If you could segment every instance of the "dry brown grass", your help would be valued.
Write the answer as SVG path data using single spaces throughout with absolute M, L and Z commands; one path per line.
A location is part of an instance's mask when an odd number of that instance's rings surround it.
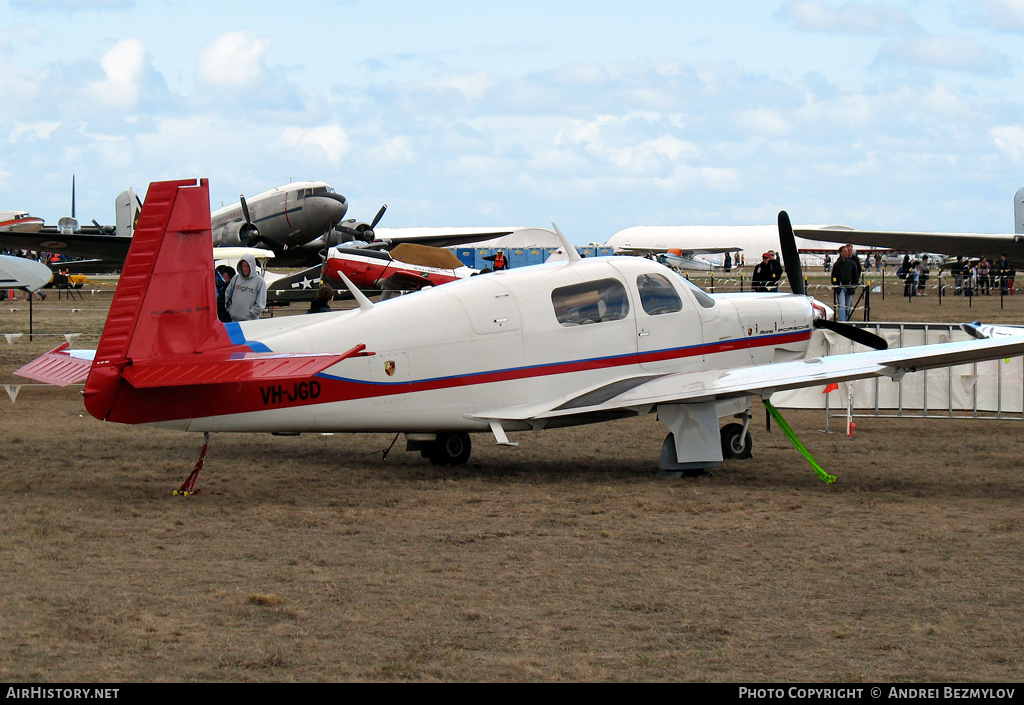
M 197 496 L 172 497 L 199 454 L 199 436 L 97 422 L 85 415 L 77 391 L 25 386 L 15 404 L 0 404 L 5 443 L 0 448 L 0 577 L 5 603 L 0 625 L 0 677 L 7 681 L 664 681 L 1017 681 L 1022 676 L 1024 523 L 1019 421 L 861 419 L 854 438 L 824 432 L 821 412 L 786 412 L 787 418 L 837 483 L 825 486 L 779 432 L 765 433 L 763 412 L 757 411 L 754 459 L 727 463 L 712 477 L 666 481 L 655 474 L 664 429 L 653 417 L 518 436 L 519 449 L 496 447 L 480 435 L 468 466 L 440 469 L 397 449 L 381 460 L 391 436 L 304 435 L 298 438 L 221 434 L 214 437 Z M 35 308 L 37 331 L 96 333 L 110 295 L 95 295 L 95 311 L 69 312 L 73 305 L 48 301 Z M 46 339 L 0 346 L 0 377 L 12 384 L 11 371 L 55 343 Z M 928 320 L 950 320 L 954 307 L 924 299 L 907 304 Z M 8 332 L 23 320 L 0 302 L 0 331 Z

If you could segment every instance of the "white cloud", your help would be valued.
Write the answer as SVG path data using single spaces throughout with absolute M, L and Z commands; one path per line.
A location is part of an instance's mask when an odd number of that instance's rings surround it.
M 103 103 L 109 106 L 119 108 L 133 108 L 137 103 L 146 66 L 146 47 L 140 40 L 129 38 L 120 41 L 106 53 L 100 63 L 105 76 L 104 80 L 90 84 L 88 92 L 94 95 Z
M 71 11 L 85 10 L 128 9 L 135 5 L 135 0 L 11 0 L 11 5 L 19 9 L 39 11 L 53 9 Z
M 470 72 L 444 72 L 415 85 L 414 91 L 435 94 L 441 94 L 453 92 L 457 93 L 467 100 L 472 101 L 480 100 L 497 82 L 493 76 L 484 71 L 474 71 Z
M 799 28 L 808 31 L 843 33 L 863 35 L 885 35 L 916 28 L 917 24 L 907 12 L 902 10 L 894 10 L 876 5 L 857 3 L 847 3 L 834 10 L 823 6 L 819 0 L 792 0 L 782 6 L 777 13 L 779 17 L 789 21 Z
M 43 122 L 25 123 L 15 122 L 9 137 L 9 142 L 32 142 L 49 139 L 51 135 L 62 123 L 55 121 L 41 121 Z
M 787 135 L 794 129 L 791 121 L 782 113 L 778 109 L 765 107 L 741 111 L 736 115 L 737 124 L 744 130 L 772 137 L 782 137 Z
M 928 35 L 907 40 L 888 42 L 880 48 L 878 60 L 884 63 L 897 64 L 907 64 L 926 68 L 963 71 L 972 73 L 995 74 L 1005 74 L 1007 70 L 1007 61 L 1004 57 L 989 50 L 975 39 L 958 35 L 944 36 Z
M 693 143 L 683 140 L 671 133 L 679 131 L 679 120 L 673 115 L 668 120 L 659 115 L 648 113 L 634 113 L 626 115 L 603 115 L 592 121 L 571 120 L 556 136 L 555 145 L 563 147 L 575 146 L 582 149 L 592 157 L 624 173 L 639 175 L 670 174 L 675 164 L 685 159 L 697 157 L 700 151 Z
M 312 147 L 320 151 L 332 165 L 337 166 L 350 148 L 350 142 L 348 136 L 340 126 L 334 125 L 328 125 L 313 128 L 287 127 L 281 135 L 285 145 L 301 150 L 306 150 Z
M 225 34 L 203 47 L 199 52 L 197 68 L 199 77 L 204 81 L 217 86 L 230 87 L 243 87 L 261 80 L 264 76 L 263 57 L 270 45 L 270 39 L 259 38 L 254 32 L 238 31 Z
M 1024 0 L 985 0 L 983 4 L 982 20 L 985 24 L 993 29 L 1001 30 L 1018 31 L 1024 30 Z
M 1015 125 L 1013 126 L 1002 126 L 994 128 L 989 132 L 997 148 L 1008 153 L 1015 164 L 1021 164 L 1024 160 L 1024 128 Z

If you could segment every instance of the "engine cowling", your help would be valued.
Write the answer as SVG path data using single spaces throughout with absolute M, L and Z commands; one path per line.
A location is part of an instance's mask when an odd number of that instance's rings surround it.
M 222 247 L 257 247 L 260 242 L 260 233 L 258 227 L 253 224 L 242 221 L 232 221 L 219 228 L 214 234 L 214 245 Z

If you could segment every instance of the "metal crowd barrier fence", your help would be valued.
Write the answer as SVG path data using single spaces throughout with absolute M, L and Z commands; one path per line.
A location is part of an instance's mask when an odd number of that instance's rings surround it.
M 1024 419 L 1024 357 L 1010 358 L 909 373 L 897 381 L 883 377 L 840 383 L 837 390 L 824 393 L 822 387 L 776 393 L 772 400 L 776 407 L 825 410 L 826 416 L 846 416 L 852 407 L 852 416 L 890 416 L 910 418 L 969 418 Z M 873 323 L 857 325 L 884 337 L 892 348 L 971 339 L 957 324 L 935 323 Z M 814 356 L 852 352 L 863 348 L 830 332 L 818 330 L 813 334 L 809 355 Z

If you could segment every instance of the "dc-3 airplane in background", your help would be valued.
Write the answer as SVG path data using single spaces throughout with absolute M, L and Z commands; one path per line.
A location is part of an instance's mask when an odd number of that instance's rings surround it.
M 321 263 L 320 252 L 325 246 L 323 241 L 342 220 L 347 210 L 347 200 L 323 181 L 300 181 L 271 189 L 248 199 L 241 195 L 239 202 L 216 210 L 211 214 L 212 236 L 215 247 L 248 247 L 272 250 L 275 254 L 275 264 L 281 266 L 310 266 Z M 107 268 L 119 269 L 127 256 L 142 204 L 132 189 L 127 189 L 115 199 L 116 226 L 79 226 L 74 217 L 61 219 L 56 227 L 44 226 L 34 232 L 0 232 L 0 246 L 42 252 L 62 253 L 69 257 L 85 257 L 105 264 Z
M 775 391 L 875 376 L 898 377 L 911 371 L 1024 354 L 1024 336 L 1015 335 L 889 350 L 878 336 L 828 320 L 829 308 L 805 295 L 789 217 L 780 212 L 779 227 L 790 282 L 798 283 L 794 293 L 707 294 L 658 262 L 633 257 L 578 258 L 482 275 L 373 304 L 353 286 L 357 309 L 223 324 L 216 317 L 207 180 L 152 184 L 96 352 L 89 361 L 58 348 L 20 369 L 18 375 L 62 385 L 86 377 L 84 402 L 95 419 L 200 432 L 393 432 L 406 434 L 407 446 L 437 464 L 464 464 L 471 455 L 471 433 L 489 433 L 497 443 L 513 445 L 506 433 L 584 424 L 655 412 L 667 428 L 660 466 L 673 471 L 699 470 L 751 455 L 750 408 L 757 397 L 768 400 Z M 808 344 L 815 327 L 824 327 L 878 349 L 864 352 L 807 359 Z M 722 417 L 740 418 L 719 429 Z

